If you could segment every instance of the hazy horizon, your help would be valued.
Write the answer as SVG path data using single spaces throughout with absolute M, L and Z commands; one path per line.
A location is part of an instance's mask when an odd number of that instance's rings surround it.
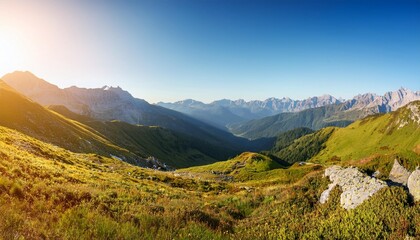
M 356 95 L 369 92 L 379 94 L 405 87 L 414 91 L 420 91 L 420 1 L 414 1 L 263 1 L 161 1 L 56 1 L 48 0 L 32 1 L 26 0 L 8 1 L 0 0 L 0 73 L 4 74 L 18 70 L 28 71 L 62 88 L 74 85 L 79 87 L 96 88 L 106 85 L 120 86 L 137 97 L 152 103 L 169 102 L 192 99 L 208 103 L 220 99 L 264 100 L 270 97 L 300 99 L 328 94 L 338 98 L 348 99 Z

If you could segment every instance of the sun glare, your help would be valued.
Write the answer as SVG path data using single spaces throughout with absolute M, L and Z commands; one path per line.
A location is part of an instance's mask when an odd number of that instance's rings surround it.
M 0 69 L 8 71 L 18 68 L 25 59 L 23 54 L 25 51 L 23 42 L 18 31 L 9 27 L 0 26 Z

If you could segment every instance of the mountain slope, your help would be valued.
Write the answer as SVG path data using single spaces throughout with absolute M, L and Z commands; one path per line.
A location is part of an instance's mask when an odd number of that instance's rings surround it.
M 39 139 L 65 148 L 77 152 L 95 152 L 99 154 L 116 154 L 130 157 L 133 162 L 135 157 L 126 150 L 115 145 L 102 135 L 85 125 L 68 119 L 60 115 L 48 110 L 36 103 L 30 100 L 16 92 L 6 84 L 0 80 L 0 125 L 14 129 Z
M 345 126 L 351 123 L 352 121 L 365 114 L 362 110 L 355 111 L 343 112 L 343 105 L 329 105 L 327 106 L 310 109 L 295 113 L 282 113 L 277 115 L 251 121 L 244 123 L 230 125 L 229 128 L 231 132 L 239 136 L 254 139 L 262 137 L 273 137 L 283 132 L 303 127 L 317 130 L 327 126 Z M 336 116 L 342 114 L 338 117 Z
M 229 157 L 233 152 L 229 149 L 216 146 L 201 140 L 166 129 L 159 127 L 154 127 L 138 125 L 133 125 L 119 121 L 110 121 L 104 122 L 73 113 L 63 106 L 49 106 L 48 108 L 69 118 L 79 121 L 104 135 L 118 145 L 127 149 L 131 152 L 144 158 L 152 156 L 171 166 L 180 167 L 186 167 L 207 164 L 217 161 L 223 160 Z
M 222 129 L 226 130 L 226 125 L 231 123 L 245 121 L 253 118 L 241 116 L 232 112 L 228 107 L 222 106 L 215 104 L 205 104 L 201 102 L 190 99 L 186 100 L 173 103 L 163 103 L 161 102 L 156 105 L 180 112 Z
M 103 122 L 73 113 L 64 107 L 53 107 L 57 112 L 51 111 L 32 101 L 17 92 L 0 80 L 0 125 L 16 130 L 43 141 L 65 148 L 74 152 L 87 153 L 94 153 L 108 157 L 112 155 L 131 163 L 143 166 L 152 166 L 145 159 L 152 156 L 172 167 L 183 167 L 206 164 L 225 159 L 235 154 L 231 149 L 216 146 L 205 141 L 157 127 L 136 126 L 121 122 Z
M 291 163 L 302 161 L 309 161 L 314 163 L 329 164 L 351 164 L 363 167 L 373 164 L 377 167 L 381 165 L 381 170 L 389 171 L 395 158 L 399 159 L 405 163 L 409 168 L 413 169 L 420 164 L 420 101 L 414 101 L 394 112 L 369 116 L 355 122 L 344 128 L 336 128 L 328 127 L 296 139 L 291 143 L 284 143 L 283 139 L 280 144 L 276 144 L 270 153 L 282 160 Z
M 269 157 L 261 154 L 249 152 L 245 152 L 231 159 L 224 161 L 218 162 L 208 165 L 188 168 L 179 170 L 179 172 L 199 173 L 201 174 L 206 173 L 210 176 L 224 180 L 246 181 L 255 178 L 259 175 L 271 170 L 281 168 L 287 167 L 273 160 Z
M 329 95 L 325 95 L 318 97 L 314 97 L 303 100 L 293 100 L 289 98 L 284 98 L 280 99 L 274 98 L 270 98 L 263 101 L 256 100 L 247 102 L 241 99 L 233 101 L 225 99 L 206 104 L 190 99 L 173 103 L 165 103 L 161 102 L 157 105 L 184 113 L 188 115 L 209 123 L 222 129 L 231 124 L 264 117 L 273 115 L 284 112 L 297 112 L 306 109 L 328 105 L 341 103 L 340 101 Z
M 272 149 L 271 154 L 288 163 L 291 164 L 301 161 L 306 161 L 310 159 L 314 156 L 318 154 L 321 150 L 325 148 L 325 143 L 336 129 L 332 127 L 328 127 L 306 135 L 294 140 L 293 142 L 286 146 L 282 148 L 276 147 Z
M 326 147 L 317 155 L 312 158 L 312 161 L 319 162 L 323 162 L 331 160 L 340 160 L 344 161 L 351 160 L 356 160 L 377 155 L 388 156 L 391 158 L 398 156 L 411 161 L 417 161 L 419 164 L 420 156 L 420 101 L 415 101 L 393 112 L 382 115 L 371 116 L 358 121 L 345 128 L 337 129 L 331 136 L 326 143 Z
M 190 99 L 173 103 L 166 103 L 160 102 L 158 105 L 177 111 L 181 112 L 221 128 L 237 123 L 266 117 L 287 112 L 299 112 L 308 109 L 316 108 L 331 105 L 343 104 L 342 111 L 365 110 L 367 114 L 372 113 L 384 113 L 396 110 L 410 102 L 416 100 L 420 100 L 420 92 L 414 92 L 408 89 L 402 88 L 396 91 L 386 93 L 382 96 L 369 93 L 358 95 L 346 101 L 337 99 L 332 96 L 328 95 L 313 97 L 303 100 L 293 100 L 289 98 L 270 98 L 263 101 L 256 100 L 252 101 L 222 99 L 208 104 Z
M 371 115 L 379 113 L 386 113 L 397 109 L 412 101 L 420 100 L 420 92 L 414 92 L 410 90 L 402 88 L 394 92 L 388 92 L 383 96 L 379 96 L 372 94 L 367 94 L 359 95 L 352 99 L 339 104 L 326 106 L 304 110 L 296 113 L 282 113 L 277 115 L 235 124 L 228 125 L 229 129 L 235 135 L 253 139 L 261 137 L 271 137 L 283 132 L 300 127 L 306 127 L 316 130 L 328 126 L 334 126 L 343 127 L 358 119 Z
M 320 196 L 330 183 L 324 176 L 323 166 L 317 164 L 297 165 L 284 169 L 267 157 L 252 153 L 245 153 L 230 161 L 217 163 L 212 166 L 219 167 L 229 162 L 228 170 L 235 168 L 229 173 L 239 181 L 230 182 L 200 178 L 204 175 L 197 171 L 208 166 L 192 168 L 189 172 L 162 172 L 136 167 L 118 160 L 93 154 L 76 154 L 64 149 L 42 142 L 11 129 L 0 127 L 0 229 L 0 239 L 192 239 L 278 239 L 399 239 L 420 237 L 420 205 L 411 201 L 403 187 L 385 187 L 352 211 L 343 210 L 340 205 L 340 189 L 334 187 L 327 202 L 322 205 L 319 200 Z
M 312 129 L 306 128 L 295 128 L 295 129 L 282 133 L 277 136 L 275 144 L 273 148 L 272 149 L 273 153 L 281 150 L 291 145 L 294 141 L 295 140 L 302 137 L 303 136 L 310 134 L 314 132 Z
M 73 87 L 62 89 L 50 84 L 44 80 L 40 79 L 28 72 L 14 72 L 4 76 L 4 80 L 15 89 L 35 101 L 43 105 L 63 105 L 75 113 L 106 121 L 114 120 L 118 120 L 133 124 L 138 124 L 150 126 L 158 126 L 176 131 L 200 139 L 213 145 L 225 148 L 229 148 L 233 155 L 246 150 L 262 150 L 260 146 L 244 139 L 238 138 L 227 132 L 190 117 L 184 114 L 158 106 L 152 105 L 143 100 L 135 98 L 129 93 L 119 88 L 107 87 L 92 89 L 88 89 Z

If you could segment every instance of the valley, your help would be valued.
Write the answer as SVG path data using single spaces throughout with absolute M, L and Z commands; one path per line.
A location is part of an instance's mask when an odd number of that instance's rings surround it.
M 31 92 L 15 89 L 4 82 L 0 82 L 0 211 L 4 217 L 0 221 L 0 237 L 6 239 L 249 239 L 327 239 L 374 238 L 395 239 L 420 237 L 420 205 L 413 189 L 398 185 L 385 186 L 360 203 L 356 208 L 349 210 L 341 207 L 342 189 L 338 187 L 330 189 L 328 200 L 319 200 L 330 184 L 325 171 L 336 165 L 346 168 L 357 167 L 358 174 L 380 181 L 390 181 L 393 164 L 396 160 L 414 176 L 420 163 L 420 101 L 413 101 L 388 113 L 380 113 L 362 108 L 348 111 L 348 107 L 340 103 L 267 117 L 246 123 L 255 130 L 246 130 L 246 136 L 252 140 L 236 137 L 224 130 L 171 110 L 159 111 L 170 116 L 152 125 L 124 122 L 125 114 L 110 115 L 109 119 L 101 117 L 88 106 L 98 106 L 92 103 L 82 108 L 89 111 L 75 111 L 76 102 L 57 100 L 40 88 Z M 101 89 L 92 102 L 103 102 L 103 98 L 114 94 Z M 178 123 L 193 130 L 185 132 L 178 127 Z M 149 111 L 136 107 L 140 114 Z M 116 104 L 113 109 L 126 110 Z M 45 80 L 35 84 L 47 85 Z M 325 119 L 335 119 L 326 124 Z M 41 100 L 48 94 L 49 100 Z M 121 119 L 111 117 L 122 115 Z M 9 75 L 8 82 L 14 81 Z
M 256 0 L 138 0 L 134 1 L 32 0 L 0 0 L 0 240 L 354 240 L 420 240 L 420 0 L 359 1 L 337 0 L 262 1 Z

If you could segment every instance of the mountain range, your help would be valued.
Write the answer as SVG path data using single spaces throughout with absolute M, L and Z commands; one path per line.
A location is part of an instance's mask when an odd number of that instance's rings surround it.
M 237 137 L 227 132 L 201 121 L 182 113 L 158 106 L 150 104 L 144 100 L 135 98 L 128 92 L 118 87 L 111 87 L 105 86 L 101 88 L 88 89 L 84 88 L 72 87 L 62 89 L 40 78 L 29 72 L 16 71 L 2 77 L 3 81 L 22 94 L 36 102 L 44 106 L 63 106 L 72 112 L 79 115 L 102 121 L 111 121 L 116 120 L 125 122 L 130 124 L 150 126 L 159 126 L 196 139 L 222 149 L 225 149 L 232 154 L 235 154 L 245 150 L 253 150 L 258 151 L 266 148 L 271 145 L 273 140 L 248 141 L 247 139 Z
M 301 127 L 306 127 L 315 130 L 330 126 L 335 126 L 342 127 L 346 126 L 354 121 L 370 115 L 385 113 L 396 110 L 401 107 L 413 101 L 420 99 L 420 93 L 402 88 L 396 91 L 387 93 L 383 96 L 379 96 L 374 94 L 368 94 L 358 95 L 352 99 L 338 104 L 328 105 L 316 108 L 308 109 L 298 112 L 281 113 L 276 115 L 270 116 L 263 118 L 228 125 L 230 131 L 238 136 L 245 137 L 251 139 L 255 139 L 263 137 L 274 137 L 283 132 L 295 129 Z
M 76 87 L 60 89 L 27 73 L 19 73 L 27 76 L 20 86 L 11 75 L 7 77 L 8 83 L 0 80 L 0 213 L 0 239 L 258 239 L 418 239 L 420 235 L 420 195 L 418 191 L 420 172 L 420 101 L 411 101 L 412 94 L 405 88 L 378 98 L 362 94 L 353 101 L 326 105 L 293 112 L 283 112 L 276 115 L 228 125 L 231 130 L 243 131 L 255 141 L 241 138 L 189 116 L 136 99 L 120 88 L 81 89 Z M 156 114 L 155 119 L 164 119 L 150 126 L 120 120 L 135 114 L 139 115 Z M 331 184 L 338 175 L 353 191 Z M 401 172 L 407 172 L 406 181 L 401 183 L 393 180 Z M 343 210 L 343 199 L 349 204 L 358 203 L 353 210 Z M 372 192 L 372 182 L 381 184 L 381 188 Z M 326 178 L 331 169 L 343 170 Z M 249 152 L 252 148 L 266 150 L 257 152 Z M 124 106 L 135 106 L 125 113 Z M 358 176 L 343 174 L 349 171 L 354 172 Z M 110 110 L 109 116 L 101 110 Z M 261 135 L 274 137 L 261 139 Z M 392 111 L 388 113 L 374 114 L 383 111 Z M 328 191 L 327 200 L 322 196 Z M 121 119 L 115 112 L 121 111 Z M 14 84 L 20 91 L 8 84 Z M 142 101 L 144 108 L 139 107 Z
M 251 141 L 236 136 L 181 113 L 150 104 L 143 100 L 132 97 L 129 93 L 118 87 L 106 87 L 94 89 L 88 89 L 73 87 L 62 89 L 43 80 L 28 72 L 15 72 L 4 76 L 4 81 L 0 87 L 2 102 L 2 109 L 0 122 L 5 121 L 4 125 L 14 129 L 18 129 L 35 138 L 78 152 L 93 152 L 107 156 L 111 154 L 129 162 L 145 166 L 145 159 L 151 156 L 156 158 L 172 167 L 181 167 L 204 164 L 228 158 L 244 151 L 258 151 L 268 149 L 273 145 L 274 138 L 262 139 Z
M 330 105 L 342 105 L 341 111 L 364 110 L 366 114 L 377 113 L 384 113 L 393 111 L 406 104 L 412 101 L 420 99 L 420 91 L 415 92 L 404 88 L 395 91 L 386 93 L 382 96 L 370 93 L 362 94 L 356 96 L 348 100 L 338 99 L 330 95 L 325 95 L 317 97 L 313 97 L 303 100 L 295 100 L 288 98 L 269 98 L 263 101 L 258 100 L 246 101 L 241 99 L 237 100 L 230 100 L 226 99 L 220 100 L 207 104 L 190 99 L 171 103 L 167 103 L 159 102 L 157 105 L 181 112 L 223 129 L 233 124 L 258 119 L 283 113 L 291 113 L 300 112 L 304 110 L 322 107 Z
M 152 157 L 156 159 L 162 164 L 166 164 L 172 168 L 200 165 L 217 161 L 234 155 L 239 152 L 228 146 L 224 147 L 184 134 L 168 129 L 157 127 L 134 125 L 120 121 L 101 121 L 74 113 L 62 105 L 50 106 L 46 108 L 19 93 L 0 80 L 0 125 L 18 131 L 47 143 L 53 144 L 76 153 L 93 153 L 107 157 L 111 156 L 138 166 L 153 167 L 146 159 Z
M 293 100 L 289 98 L 284 98 L 280 99 L 276 98 L 270 98 L 263 101 L 258 100 L 248 101 L 248 102 L 242 99 L 236 100 L 230 100 L 226 99 L 218 100 L 208 104 L 190 99 L 173 103 L 158 102 L 157 105 L 184 113 L 218 127 L 224 129 L 229 124 L 251 120 L 286 112 L 298 112 L 307 109 L 341 103 L 341 101 L 329 95 L 325 95 L 318 97 L 314 97 L 303 100 Z

